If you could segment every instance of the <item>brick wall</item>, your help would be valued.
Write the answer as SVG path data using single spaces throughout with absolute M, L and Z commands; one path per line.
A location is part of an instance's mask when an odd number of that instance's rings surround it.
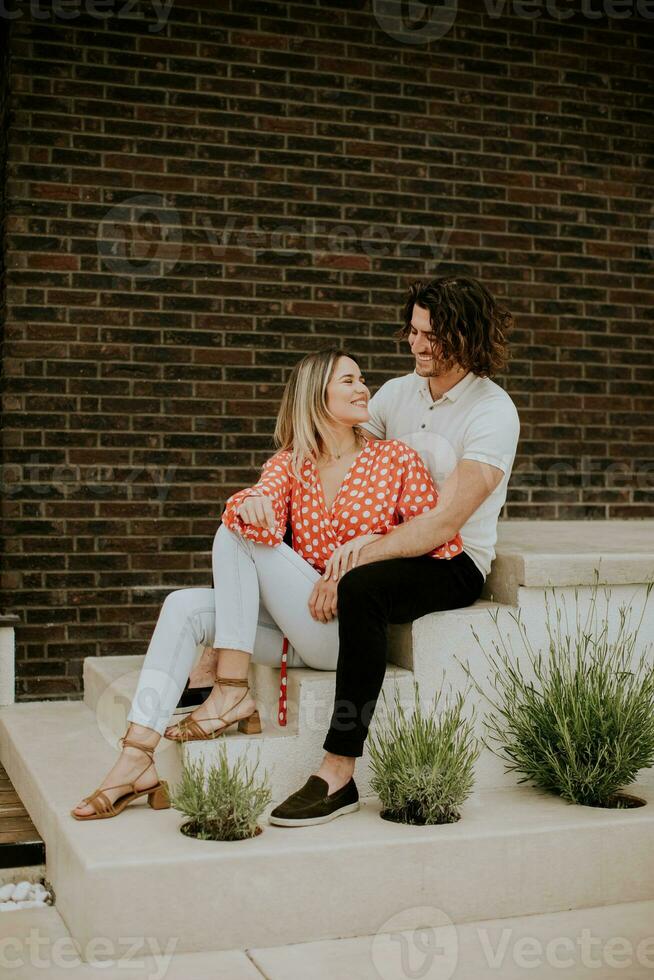
M 80 10 L 72 18 L 19 16 L 11 21 L 11 105 L 5 249 L 7 314 L 5 350 L 3 607 L 22 616 L 18 636 L 19 698 L 79 696 L 84 656 L 144 652 L 162 596 L 173 587 L 210 584 L 209 548 L 225 497 L 251 480 L 271 449 L 273 418 L 289 367 L 304 352 L 337 340 L 357 355 L 373 387 L 412 365 L 393 337 L 406 282 L 417 277 L 461 272 L 479 277 L 506 300 L 516 317 L 511 371 L 502 380 L 522 413 L 522 438 L 507 508 L 508 518 L 636 518 L 652 515 L 652 283 L 648 157 L 651 152 L 651 20 L 535 17 L 487 15 L 481 3 L 467 4 L 443 37 L 393 36 L 380 20 L 379 3 L 178 2 L 158 29 L 149 2 L 101 22 Z

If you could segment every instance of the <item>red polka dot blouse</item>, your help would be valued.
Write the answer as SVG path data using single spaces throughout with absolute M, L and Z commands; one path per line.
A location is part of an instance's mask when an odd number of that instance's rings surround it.
M 331 508 L 327 508 L 319 475 L 312 461 L 306 460 L 301 470 L 302 482 L 290 473 L 290 451 L 279 452 L 264 464 L 259 482 L 252 487 L 238 492 L 228 499 L 222 521 L 227 527 L 258 543 L 275 546 L 283 541 L 288 521 L 292 526 L 294 550 L 322 574 L 331 552 L 351 538 L 368 533 L 386 533 L 393 527 L 433 508 L 437 503 L 438 495 L 431 476 L 417 452 L 398 440 L 372 440 L 367 442 L 351 464 L 335 497 Z M 247 497 L 259 494 L 269 497 L 273 504 L 276 522 L 275 532 L 244 523 L 236 512 Z M 284 640 L 281 661 L 278 721 L 281 726 L 287 725 L 286 670 L 288 642 Z M 430 557 L 448 559 L 461 553 L 464 544 L 458 533 L 454 538 L 431 551 Z
M 351 538 L 368 533 L 386 533 L 393 527 L 433 508 L 439 498 L 431 476 L 417 451 L 397 440 L 369 440 L 354 459 L 337 492 L 331 508 L 327 508 L 320 479 L 313 461 L 307 459 L 302 467 L 300 483 L 289 471 L 291 454 L 287 451 L 278 453 L 265 463 L 258 483 L 229 497 L 222 520 L 227 527 L 258 543 L 274 546 L 282 542 L 289 518 L 293 534 L 293 549 L 322 574 L 332 552 Z M 247 496 L 263 494 L 272 500 L 276 519 L 275 532 L 244 523 L 236 512 Z M 449 559 L 462 552 L 463 544 L 459 534 L 429 553 L 431 557 Z

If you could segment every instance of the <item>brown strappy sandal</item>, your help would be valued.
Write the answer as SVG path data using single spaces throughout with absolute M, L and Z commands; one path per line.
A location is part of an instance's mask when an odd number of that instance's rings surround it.
M 162 780 L 154 786 L 140 791 L 135 790 L 135 783 L 154 763 L 153 754 L 155 750 L 124 736 L 120 741 L 123 747 L 128 746 L 139 749 L 149 757 L 149 763 L 137 776 L 132 783 L 118 784 L 114 786 L 96 790 L 90 797 L 84 799 L 83 803 L 93 806 L 95 813 L 86 815 L 78 814 L 71 810 L 71 815 L 79 820 L 90 820 L 111 818 L 119 814 L 130 803 L 142 796 L 147 795 L 149 806 L 156 810 L 171 808 L 167 782 Z M 116 788 L 121 786 L 131 786 L 131 791 L 119 797 L 112 803 L 106 795 L 105 790 Z
M 238 731 L 245 734 L 258 734 L 262 731 L 259 713 L 256 708 L 249 716 L 228 722 L 221 716 L 196 720 L 190 715 L 176 723 L 180 733 L 180 736 L 163 735 L 170 740 L 180 742 L 200 740 L 214 740 L 224 733 L 232 725 L 238 723 Z M 228 710 L 232 711 L 246 698 L 249 688 L 249 683 L 247 679 L 237 679 L 221 677 L 217 677 L 215 683 L 248 688 L 241 699 Z M 208 733 L 201 727 L 201 723 L 218 720 L 223 722 L 223 727 Z

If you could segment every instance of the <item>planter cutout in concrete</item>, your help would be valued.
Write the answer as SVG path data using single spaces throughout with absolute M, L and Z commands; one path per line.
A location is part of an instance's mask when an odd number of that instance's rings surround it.
M 202 833 L 203 829 L 200 825 L 193 821 L 187 821 L 180 826 L 180 832 L 187 837 L 207 842 L 216 842 L 241 841 L 248 840 L 260 835 L 264 830 L 258 824 L 253 835 L 239 838 L 213 838 L 198 836 Z
M 385 820 L 409 826 L 435 826 L 440 825 L 437 823 L 428 823 L 417 811 L 414 815 L 414 819 L 409 819 L 410 813 L 410 808 L 407 808 L 404 817 L 388 810 L 381 810 L 380 817 Z M 460 815 L 453 820 L 443 821 L 442 825 L 458 822 Z
M 594 808 L 609 809 L 617 809 L 621 810 L 639 808 L 647 805 L 647 800 L 641 797 L 631 794 L 622 792 L 614 794 L 607 799 L 605 803 L 592 805 Z M 588 806 L 588 804 L 575 804 L 582 806 Z

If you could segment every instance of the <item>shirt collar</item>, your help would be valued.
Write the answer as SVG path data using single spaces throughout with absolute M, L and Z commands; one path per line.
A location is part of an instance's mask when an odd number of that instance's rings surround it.
M 476 377 L 470 370 L 461 380 L 444 394 L 438 401 L 448 400 L 454 402 L 459 398 L 468 387 L 472 384 Z M 429 379 L 420 376 L 415 369 L 413 373 L 417 380 L 419 393 L 430 404 L 434 403 L 429 387 Z

